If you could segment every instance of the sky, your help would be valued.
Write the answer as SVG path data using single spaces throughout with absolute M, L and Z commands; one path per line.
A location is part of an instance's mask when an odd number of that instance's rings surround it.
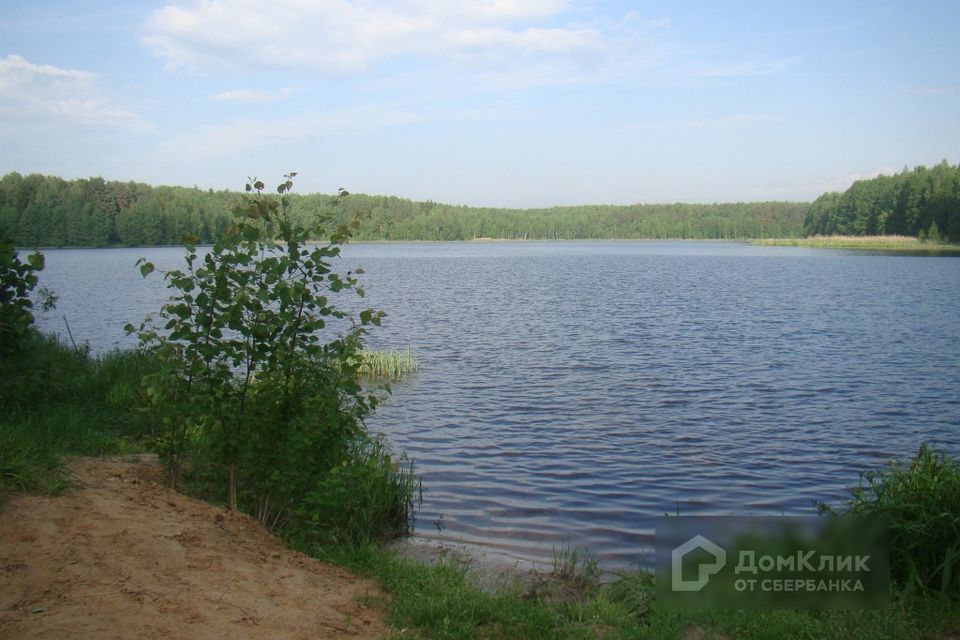
M 631 2 L 575 0 L 270 0 L 4 1 L 0 15 L 0 174 L 16 172 L 239 190 L 250 176 L 278 183 L 285 172 L 298 171 L 296 191 L 335 193 L 339 186 L 350 191 L 479 206 L 529 207 L 586 204 L 811 200 L 826 191 L 843 190 L 857 179 L 960 158 L 960 6 L 957 0 Z

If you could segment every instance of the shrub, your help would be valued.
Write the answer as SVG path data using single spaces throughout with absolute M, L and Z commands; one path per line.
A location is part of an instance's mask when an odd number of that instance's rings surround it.
M 34 321 L 32 312 L 33 302 L 29 296 L 38 283 L 37 273 L 43 269 L 44 261 L 42 254 L 35 252 L 29 255 L 26 262 L 21 262 L 13 242 L 0 230 L 0 355 L 7 357 L 19 349 Z
M 960 463 L 924 443 L 909 465 L 891 464 L 885 468 L 864 473 L 848 504 L 848 513 L 854 515 L 873 515 L 885 517 L 889 521 L 891 574 L 904 588 L 955 594 L 960 594 Z M 821 511 L 832 511 L 828 506 L 820 504 Z
M 291 217 L 289 196 L 295 174 L 289 174 L 277 188 L 278 196 L 265 194 L 263 182 L 251 179 L 230 227 L 205 255 L 188 245 L 185 268 L 164 273 L 173 294 L 160 311 L 158 325 L 149 319 L 137 330 L 142 344 L 163 367 L 144 378 L 148 409 L 158 426 L 156 443 L 174 484 L 188 464 L 196 475 L 221 478 L 228 507 L 244 509 L 274 528 L 329 526 L 329 500 L 317 500 L 317 492 L 337 488 L 337 477 L 359 474 L 364 480 L 349 487 L 357 492 L 370 483 L 394 495 L 369 504 L 364 534 L 350 534 L 352 539 L 405 529 L 414 488 L 388 455 L 365 430 L 363 419 L 375 408 L 379 398 L 358 383 L 363 337 L 370 326 L 379 325 L 384 313 L 365 308 L 355 319 L 335 304 L 336 295 L 351 292 L 363 296 L 354 272 L 339 275 L 330 264 L 359 222 L 340 226 L 328 237 L 320 217 L 306 225 Z M 151 262 L 139 262 L 144 277 L 155 270 Z M 330 237 L 327 243 L 313 244 L 313 238 Z M 342 496 L 340 507 L 357 496 Z

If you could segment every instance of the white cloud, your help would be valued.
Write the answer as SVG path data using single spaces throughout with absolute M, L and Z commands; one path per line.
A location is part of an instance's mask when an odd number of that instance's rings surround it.
M 146 23 L 142 42 L 171 66 L 205 70 L 248 65 L 303 68 L 322 73 L 356 73 L 395 59 L 415 59 L 443 66 L 451 60 L 476 64 L 508 58 L 516 65 L 531 57 L 576 57 L 601 47 L 601 33 L 589 27 L 553 24 L 562 21 L 568 3 L 562 0 L 489 0 L 482 2 L 427 0 L 410 0 L 387 4 L 358 0 L 277 0 L 268 4 L 257 0 L 197 0 L 165 6 L 153 13 Z
M 42 65 L 32 64 L 19 55 L 9 55 L 6 59 L 0 60 L 0 91 L 7 93 L 13 91 L 35 88 L 44 84 L 51 87 L 74 87 L 79 84 L 86 84 L 94 78 L 93 74 L 83 71 L 62 69 L 49 65 Z
M 140 127 L 144 126 L 140 116 L 127 107 L 105 97 L 98 86 L 98 76 L 82 70 L 64 69 L 49 65 L 35 64 L 18 55 L 10 55 L 0 61 L 0 113 L 7 125 L 24 126 L 59 126 L 64 125 Z

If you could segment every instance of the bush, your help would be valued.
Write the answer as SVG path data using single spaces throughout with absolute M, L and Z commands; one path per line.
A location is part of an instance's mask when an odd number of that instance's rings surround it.
M 960 463 L 925 443 L 908 466 L 892 463 L 886 468 L 862 474 L 860 486 L 852 491 L 848 513 L 854 515 L 873 515 L 885 517 L 889 521 L 891 574 L 900 585 L 908 589 L 960 595 Z M 826 505 L 820 505 L 821 510 L 831 510 Z
M 20 261 L 14 243 L 0 230 L 0 356 L 7 357 L 19 350 L 21 343 L 25 340 L 34 320 L 32 312 L 33 304 L 30 295 L 38 283 L 37 273 L 44 268 L 44 257 L 38 252 L 29 255 L 25 263 Z M 52 298 L 48 297 L 48 304 L 52 304 Z
M 164 273 L 173 294 L 160 311 L 158 324 L 149 319 L 136 330 L 145 349 L 163 366 L 145 378 L 146 407 L 157 425 L 156 445 L 173 484 L 185 470 L 207 482 L 219 480 L 222 489 L 213 491 L 232 509 L 244 509 L 267 525 L 301 537 L 330 536 L 333 527 L 351 541 L 406 531 L 413 492 L 411 476 L 394 462 L 384 447 L 367 433 L 363 421 L 379 400 L 357 382 L 362 361 L 362 339 L 369 327 L 379 325 L 384 314 L 367 308 L 354 318 L 333 303 L 339 293 L 353 292 L 362 296 L 355 273 L 337 274 L 331 263 L 358 223 L 339 226 L 329 237 L 321 219 L 304 225 L 291 217 L 289 198 L 294 174 L 288 174 L 274 196 L 263 193 L 264 183 L 251 179 L 232 223 L 209 252 L 201 256 L 192 245 L 187 248 L 185 269 Z M 155 270 L 151 262 L 139 262 L 144 277 Z M 369 501 L 359 495 L 369 490 L 385 496 Z M 325 245 L 311 242 L 318 237 L 331 238 Z

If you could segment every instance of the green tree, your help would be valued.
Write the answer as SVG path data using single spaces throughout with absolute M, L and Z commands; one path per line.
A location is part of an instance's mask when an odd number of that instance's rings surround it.
M 825 194 L 819 198 L 810 206 L 804 219 L 804 231 L 807 235 L 843 233 L 862 235 L 874 234 L 914 235 L 925 241 L 935 226 L 937 238 L 955 241 L 960 240 L 960 166 L 951 166 L 945 160 L 931 169 L 921 166 L 911 170 L 906 168 L 900 173 L 893 176 L 883 176 L 854 183 L 846 192 Z
M 186 268 L 164 273 L 173 294 L 161 310 L 159 326 L 148 321 L 138 330 L 143 345 L 167 365 L 164 370 L 147 380 L 147 393 L 164 426 L 164 456 L 175 482 L 185 445 L 198 433 L 213 466 L 223 471 L 229 508 L 243 507 L 270 525 L 316 517 L 314 502 L 332 470 L 359 451 L 378 451 L 372 469 L 394 464 L 368 441 L 362 421 L 377 405 L 377 396 L 358 384 L 362 338 L 371 325 L 379 325 L 384 313 L 366 308 L 355 319 L 333 302 L 338 293 L 363 294 L 355 273 L 337 274 L 330 264 L 360 222 L 338 225 L 326 244 L 311 244 L 312 239 L 326 234 L 323 218 L 303 225 L 291 216 L 290 192 L 295 174 L 288 174 L 271 197 L 258 179 L 246 184 L 247 193 L 235 210 L 235 220 L 209 251 L 201 256 L 193 246 L 187 247 Z M 390 512 L 405 522 L 406 510 L 392 503 Z M 155 269 L 150 262 L 139 263 L 145 277 Z M 334 339 L 322 340 L 332 329 L 340 332 Z
M 0 355 L 6 357 L 18 351 L 34 321 L 32 300 L 30 296 L 38 282 L 37 273 L 44 268 L 44 256 L 38 252 L 30 254 L 25 262 L 21 262 L 13 242 L 0 230 Z

